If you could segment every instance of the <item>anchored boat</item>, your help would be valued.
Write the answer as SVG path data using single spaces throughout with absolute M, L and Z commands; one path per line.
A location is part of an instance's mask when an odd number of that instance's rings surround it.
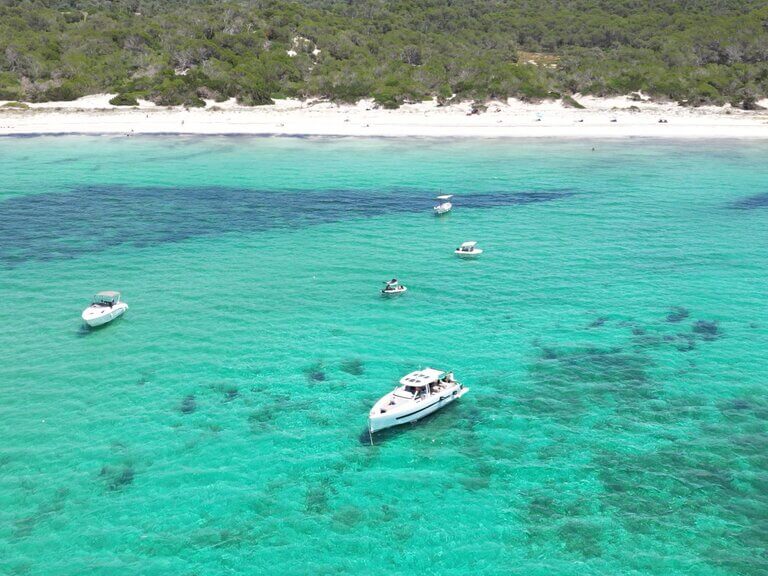
M 400 381 L 400 385 L 392 392 L 379 399 L 369 413 L 369 432 L 372 433 L 398 425 L 416 421 L 436 411 L 464 395 L 469 389 L 465 387 L 454 379 L 452 372 L 446 372 L 430 368 L 426 368 L 411 373 L 403 377 Z
M 455 250 L 455 254 L 461 257 L 474 257 L 479 255 L 483 253 L 483 250 L 476 247 L 477 241 L 469 241 L 461 244 L 461 246 Z
M 397 279 L 393 277 L 393 279 L 385 282 L 385 287 L 381 291 L 382 295 L 390 295 L 401 294 L 407 291 L 407 287 L 400 285 Z
M 90 327 L 96 327 L 107 323 L 122 315 L 129 307 L 125 302 L 121 302 L 121 296 L 120 292 L 112 291 L 104 291 L 98 293 L 93 297 L 91 305 L 83 311 L 82 316 L 83 321 Z
M 435 215 L 441 215 L 449 212 L 452 208 L 451 197 L 452 199 L 453 195 L 439 195 L 435 199 L 441 202 L 433 208 Z

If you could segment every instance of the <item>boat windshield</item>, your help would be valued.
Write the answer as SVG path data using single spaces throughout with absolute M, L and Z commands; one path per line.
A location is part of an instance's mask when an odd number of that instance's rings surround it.
M 393 394 L 394 396 L 405 399 L 411 399 L 416 398 L 422 394 L 423 394 L 424 390 L 423 388 L 414 387 L 410 386 L 404 386 L 396 389 Z

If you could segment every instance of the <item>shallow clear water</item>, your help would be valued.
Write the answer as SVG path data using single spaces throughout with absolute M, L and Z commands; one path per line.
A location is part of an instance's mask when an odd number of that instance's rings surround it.
M 7 574 L 638 574 L 756 575 L 768 573 L 768 316 L 766 278 L 768 267 L 768 144 L 736 143 L 479 141 L 217 138 L 72 137 L 0 139 L 0 573 Z M 423 422 L 381 435 L 371 448 L 364 433 L 368 408 L 405 373 L 426 365 L 451 369 L 471 390 L 462 400 Z M 87 332 L 78 317 L 92 292 L 118 288 L 131 309 L 111 326 Z M 441 192 L 457 193 L 454 213 L 442 218 L 431 216 L 432 197 Z M 460 261 L 451 251 L 464 240 L 478 240 L 485 253 L 477 261 Z M 405 296 L 387 300 L 378 296 L 382 281 L 394 275 L 410 288 Z

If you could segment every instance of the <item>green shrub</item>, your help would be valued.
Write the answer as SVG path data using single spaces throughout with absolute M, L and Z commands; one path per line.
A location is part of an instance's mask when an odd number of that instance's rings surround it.
M 9 101 L 2 105 L 0 108 L 24 109 L 29 109 L 29 105 L 25 103 L 16 101 Z
M 81 86 L 78 86 L 72 82 L 66 81 L 61 84 L 61 85 L 48 88 L 35 98 L 38 101 L 73 101 L 85 95 L 85 92 Z
M 247 106 L 257 106 L 274 104 L 274 101 L 269 94 L 256 90 L 252 89 L 243 92 L 243 93 L 237 96 L 237 102 L 242 105 Z
M 17 100 L 22 98 L 22 92 L 20 87 L 8 86 L 0 86 L 0 99 L 7 100 Z
M 585 107 L 577 101 L 570 95 L 562 95 L 562 102 L 565 107 L 568 108 L 584 109 Z
M 385 86 L 385 87 L 374 93 L 374 100 L 376 104 L 386 109 L 397 109 L 403 104 L 403 99 L 397 87 L 389 86 Z
M 138 106 L 139 103 L 135 96 L 131 94 L 123 94 L 121 93 L 109 100 L 109 104 L 116 106 Z

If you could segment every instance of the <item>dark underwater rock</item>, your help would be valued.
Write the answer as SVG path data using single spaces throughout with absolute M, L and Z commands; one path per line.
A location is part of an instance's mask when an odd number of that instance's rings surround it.
M 190 414 L 195 412 L 196 408 L 196 400 L 194 394 L 189 395 L 185 396 L 180 405 L 179 409 L 182 414 Z
M 230 402 L 234 400 L 239 397 L 239 392 L 237 388 L 230 388 L 232 389 L 227 389 L 224 394 L 225 398 L 224 399 L 225 402 Z
M 323 514 L 327 512 L 328 508 L 328 492 L 326 486 L 321 485 L 308 488 L 305 500 L 305 511 L 314 514 Z
M 358 376 L 362 375 L 364 372 L 364 366 L 362 360 L 358 359 L 352 359 L 342 362 L 341 366 L 341 370 L 346 373 L 351 375 Z
M 541 352 L 542 368 L 549 371 L 554 370 L 551 375 L 571 381 L 592 382 L 611 382 L 638 383 L 646 381 L 645 367 L 646 361 L 643 357 L 625 352 L 620 347 L 601 348 L 589 346 L 558 350 L 553 348 L 544 348 Z
M 717 321 L 697 320 L 693 326 L 693 332 L 704 340 L 716 340 L 721 334 Z
M 684 320 L 689 317 L 689 311 L 685 308 L 680 306 L 676 306 L 671 308 L 666 317 L 666 321 L 671 323 L 675 323 L 680 322 Z
M 558 358 L 558 354 L 557 351 L 551 348 L 543 348 L 541 354 L 541 358 L 544 360 L 554 360 Z
M 105 478 L 107 484 L 107 488 L 112 491 L 117 491 L 133 483 L 135 475 L 134 469 L 128 465 L 117 468 L 106 466 L 102 467 L 99 476 Z
M 690 334 L 682 333 L 678 333 L 676 346 L 677 350 L 684 352 L 690 351 L 695 349 L 696 343 L 695 337 Z
M 318 361 L 305 369 L 304 372 L 306 376 L 310 381 L 319 382 L 326 380 L 326 375 L 322 361 Z
M 266 407 L 261 407 L 249 414 L 248 421 L 251 432 L 258 434 L 270 428 L 273 419 L 272 410 Z
M 740 411 L 749 409 L 751 406 L 750 402 L 744 399 L 735 399 L 730 403 L 730 407 L 735 410 L 739 410 Z
M 603 316 L 600 316 L 588 325 L 588 328 L 594 328 L 603 326 L 607 320 L 607 318 Z

